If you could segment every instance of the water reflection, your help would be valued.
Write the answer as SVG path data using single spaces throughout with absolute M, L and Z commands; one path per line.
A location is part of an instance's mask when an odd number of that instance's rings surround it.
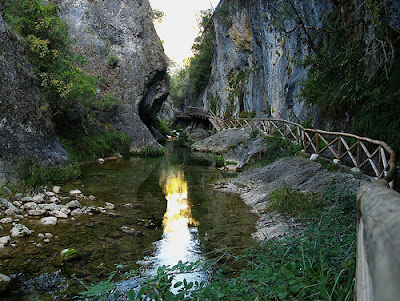
M 162 175 L 160 183 L 164 189 L 165 197 L 167 201 L 167 207 L 163 219 L 163 234 L 161 240 L 154 243 L 155 250 L 155 254 L 153 258 L 147 258 L 151 263 L 150 273 L 154 273 L 161 266 L 175 266 L 179 261 L 186 262 L 204 261 L 204 257 L 201 253 L 201 248 L 198 229 L 199 222 L 192 217 L 191 209 L 192 205 L 189 200 L 188 182 L 185 179 L 183 171 L 172 171 L 170 170 L 167 175 Z M 205 275 L 200 273 L 194 273 L 190 274 L 180 274 L 175 277 L 176 281 L 182 280 L 182 278 L 192 281 L 204 279 Z

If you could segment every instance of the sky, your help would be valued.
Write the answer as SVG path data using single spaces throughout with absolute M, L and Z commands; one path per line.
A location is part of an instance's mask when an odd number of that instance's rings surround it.
M 219 0 L 149 0 L 153 9 L 157 9 L 163 11 L 165 15 L 161 23 L 155 22 L 155 27 L 160 38 L 164 43 L 164 48 L 165 52 L 168 57 L 182 66 L 184 59 L 192 56 L 191 48 L 195 37 L 199 35 L 199 29 L 196 16 L 199 11 L 214 8 L 218 5 Z

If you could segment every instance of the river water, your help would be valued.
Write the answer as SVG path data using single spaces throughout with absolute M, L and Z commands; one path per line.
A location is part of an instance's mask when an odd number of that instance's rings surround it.
M 213 157 L 206 154 L 192 153 L 187 146 L 174 142 L 169 142 L 166 146 L 166 155 L 160 158 L 147 158 L 133 157 L 97 164 L 90 164 L 83 166 L 81 178 L 77 181 L 62 185 L 63 190 L 80 189 L 86 196 L 93 195 L 97 197 L 96 202 L 81 204 L 103 206 L 107 201 L 115 205 L 115 217 L 102 215 L 84 216 L 61 221 L 56 227 L 45 228 L 36 220 L 22 222 L 35 232 L 35 236 L 18 240 L 18 247 L 13 250 L 0 253 L 0 272 L 8 275 L 17 274 L 16 280 L 6 295 L 0 296 L 0 300 L 69 300 L 76 299 L 76 294 L 85 288 L 72 275 L 87 284 L 105 280 L 112 271 L 138 269 L 151 274 L 161 265 L 176 265 L 180 259 L 184 262 L 209 259 L 215 249 L 225 249 L 232 253 L 240 252 L 252 243 L 251 233 L 255 232 L 255 225 L 257 218 L 237 196 L 216 191 L 208 184 L 231 175 L 220 171 L 213 166 Z M 82 254 L 81 259 L 71 262 L 62 262 L 59 255 L 60 251 L 67 248 L 74 248 Z M 39 240 L 36 233 L 51 232 L 55 237 L 40 249 L 35 245 Z M 143 234 L 138 236 L 124 233 L 119 229 L 123 226 L 133 228 Z M 192 277 L 206 277 L 203 275 L 192 275 Z

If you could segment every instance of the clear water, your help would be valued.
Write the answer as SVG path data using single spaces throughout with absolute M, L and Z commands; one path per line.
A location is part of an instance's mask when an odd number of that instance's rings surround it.
M 120 269 L 125 270 L 140 269 L 150 273 L 162 265 L 174 265 L 179 261 L 194 261 L 207 259 L 215 249 L 228 249 L 232 253 L 243 251 L 252 242 L 251 233 L 255 232 L 255 225 L 257 218 L 243 202 L 236 196 L 215 191 L 209 184 L 217 180 L 231 175 L 221 172 L 213 166 L 212 155 L 192 153 L 187 146 L 175 143 L 167 143 L 165 157 L 148 159 L 136 157 L 83 166 L 82 178 L 72 183 L 61 185 L 64 191 L 72 189 L 80 189 L 86 196 L 95 195 L 98 200 L 81 202 L 82 205 L 104 206 L 106 201 L 114 204 L 116 217 L 102 215 L 84 216 L 78 217 L 74 220 L 61 220 L 56 227 L 44 227 L 39 224 L 39 219 L 31 221 L 25 220 L 21 222 L 36 232 L 34 236 L 18 240 L 18 247 L 14 249 L 9 248 L 0 253 L 0 272 L 7 275 L 19 274 L 11 289 L 1 296 L 0 300 L 71 300 L 80 291 L 84 290 L 83 286 L 70 276 L 74 275 L 87 284 L 106 279 L 110 272 Z M 59 254 L 64 248 L 73 248 L 81 252 L 82 256 L 80 260 L 62 263 Z M 49 232 L 58 237 L 47 244 L 42 242 L 36 234 Z M 141 236 L 123 233 L 120 229 L 123 225 L 132 228 L 145 234 Z M 39 242 L 44 245 L 41 249 L 33 244 Z M 204 275 L 195 274 L 190 277 L 204 277 Z

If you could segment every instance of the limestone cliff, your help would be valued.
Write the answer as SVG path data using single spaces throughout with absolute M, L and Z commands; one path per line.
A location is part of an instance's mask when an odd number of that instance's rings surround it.
M 251 0 L 247 1 L 235 0 L 222 0 L 215 13 L 214 21 L 216 36 L 216 50 L 212 65 L 211 79 L 208 87 L 202 97 L 205 108 L 214 110 L 218 115 L 227 117 L 234 116 L 243 111 L 254 112 L 259 116 L 269 116 L 297 121 L 305 121 L 313 108 L 297 97 L 300 91 L 301 81 L 305 78 L 307 70 L 295 63 L 309 54 L 308 48 L 299 30 L 289 31 L 294 25 L 292 21 L 280 16 L 274 1 L 265 1 Z M 330 11 L 330 0 L 311 0 L 309 1 L 295 1 L 300 13 L 306 16 L 309 23 L 307 26 L 319 26 L 321 13 Z M 285 23 L 288 33 L 283 32 L 276 27 L 276 21 Z
M 43 98 L 39 90 L 39 83 L 35 76 L 26 56 L 24 43 L 9 28 L 4 19 L 2 8 L 0 4 L 0 161 L 7 161 L 16 160 L 16 163 L 25 159 L 29 159 L 36 163 L 40 163 L 44 165 L 55 164 L 63 165 L 71 159 L 57 138 L 52 127 L 50 120 L 43 112 L 40 107 L 44 106 Z
M 76 40 L 74 51 L 84 56 L 88 62 L 85 68 L 99 77 L 101 82 L 99 94 L 108 95 L 121 100 L 121 104 L 113 114 L 107 114 L 103 121 L 111 124 L 117 129 L 128 134 L 132 138 L 131 151 L 138 151 L 149 145 L 159 147 L 151 132 L 151 121 L 161 107 L 169 92 L 166 71 L 167 66 L 162 44 L 155 31 L 151 17 L 149 0 L 123 0 L 119 1 L 107 0 L 100 1 L 80 0 L 52 0 L 52 4 L 59 4 L 61 18 L 65 20 L 70 27 L 70 33 Z

